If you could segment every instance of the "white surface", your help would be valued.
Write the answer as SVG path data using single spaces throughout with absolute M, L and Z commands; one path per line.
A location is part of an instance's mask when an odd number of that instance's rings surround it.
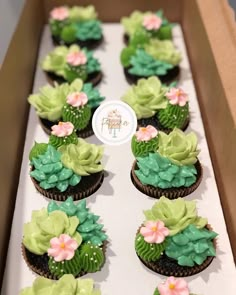
M 102 295 L 118 295 L 123 294 L 152 295 L 157 284 L 165 278 L 149 270 L 140 262 L 135 253 L 134 246 L 134 241 L 136 230 L 144 219 L 143 210 L 151 208 L 155 201 L 139 192 L 132 184 L 130 178 L 130 169 L 134 158 L 131 153 L 130 142 L 119 146 L 105 146 L 104 164 L 107 174 L 101 187 L 96 193 L 87 199 L 87 203 L 95 214 L 99 214 L 109 237 L 109 243 L 106 255 L 106 263 L 101 271 L 87 276 L 92 277 L 102 290 Z M 199 145 L 201 149 L 200 160 L 203 165 L 204 175 L 202 182 L 197 190 L 185 199 L 190 200 L 196 199 L 200 215 L 207 218 L 215 231 L 220 234 L 217 240 L 217 256 L 209 267 L 201 273 L 185 279 L 189 282 L 191 291 L 198 294 L 231 295 L 236 295 L 236 286 L 235 282 L 236 272 L 216 185 L 194 87 L 180 27 L 176 26 L 174 30 L 174 42 L 183 54 L 183 60 L 181 64 L 181 76 L 180 85 L 190 96 L 191 122 L 187 131 L 194 130 L 199 138 Z M 39 125 L 35 112 L 31 107 L 19 186 L 12 229 L 2 293 L 2 295 L 13 295 L 18 294 L 21 288 L 31 285 L 36 276 L 27 267 L 21 255 L 21 246 L 23 224 L 30 220 L 32 210 L 37 210 L 47 206 L 48 200 L 37 193 L 29 177 L 29 166 L 28 155 L 34 141 L 41 142 L 47 142 L 48 138 Z M 107 100 L 119 100 L 129 86 L 124 77 L 123 70 L 120 64 L 119 57 L 120 52 L 123 47 L 121 26 L 117 24 L 108 24 L 104 26 L 105 44 L 94 53 L 100 59 L 105 77 L 99 88 Z M 40 52 L 40 60 L 52 47 L 48 29 L 46 29 L 42 41 L 42 46 Z M 46 78 L 39 66 L 35 78 L 34 93 L 46 83 Z M 94 136 L 89 138 L 89 142 L 100 143 Z

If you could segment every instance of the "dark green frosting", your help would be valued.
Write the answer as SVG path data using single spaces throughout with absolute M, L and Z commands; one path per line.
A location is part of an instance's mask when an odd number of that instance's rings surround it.
M 71 23 L 72 24 L 65 25 L 62 29 L 60 34 L 60 38 L 67 43 L 74 43 L 72 42 L 76 41 L 77 33 L 77 26 L 75 24 Z
M 158 260 L 159 258 L 162 254 L 166 247 L 166 243 L 164 240 L 164 242 L 159 244 L 153 243 L 147 243 L 144 239 L 144 237 L 140 234 L 139 233 L 136 237 L 135 242 L 135 249 L 138 255 L 144 260 L 149 262 Z
M 93 87 L 92 83 L 86 83 L 83 85 L 82 92 L 86 93 L 88 97 L 88 104 L 90 107 L 91 108 L 95 108 L 99 106 L 101 102 L 106 98 L 102 96 L 101 95 L 97 89 Z
M 151 152 L 156 152 L 158 147 L 158 137 L 153 138 L 150 140 L 146 142 L 147 141 L 138 141 L 136 138 L 136 136 L 133 136 L 131 143 L 131 148 L 134 156 L 137 157 L 142 157 L 146 156 Z
M 74 257 L 70 260 L 64 260 L 59 262 L 55 261 L 53 257 L 50 257 L 48 263 L 49 269 L 51 273 L 55 275 L 59 278 L 63 276 L 65 274 L 71 274 L 75 276 L 76 277 L 81 271 L 81 267 L 79 251 L 77 250 L 76 249 Z
M 53 36 L 60 36 L 61 33 L 63 28 L 68 24 L 68 20 L 60 21 L 52 19 L 50 19 L 49 26 L 50 24 L 50 29 Z
M 104 263 L 105 259 L 102 249 L 97 246 L 92 245 L 89 241 L 88 243 L 81 244 L 80 251 L 80 259 L 81 265 L 83 270 L 87 272 L 95 272 L 101 269 L 101 268 Z
M 77 26 L 77 33 L 76 35 L 78 39 L 83 41 L 90 40 L 97 40 L 101 39 L 102 35 L 101 22 L 97 20 L 87 20 L 89 21 L 84 21 L 79 23 Z
M 63 108 L 62 115 L 63 121 L 67 122 L 71 122 L 74 126 L 76 130 L 81 130 L 85 128 L 88 124 L 91 117 L 91 108 L 87 105 L 77 108 L 78 107 L 74 107 L 68 104 L 65 104 Z
M 87 79 L 87 75 L 88 75 L 87 71 L 87 67 L 86 65 L 74 66 L 67 64 L 65 66 L 65 76 L 66 80 L 70 83 L 74 81 L 75 79 L 79 78 L 84 81 Z
M 158 290 L 159 289 L 155 289 L 154 294 L 152 295 L 160 295 L 160 294 Z
M 72 143 L 75 144 L 77 144 L 78 140 L 78 138 L 74 130 L 69 136 L 63 137 L 58 137 L 54 135 L 51 134 L 49 138 L 49 144 L 55 147 L 56 149 L 63 145 L 68 145 Z
M 182 107 L 178 105 L 171 105 L 169 102 L 167 106 L 165 109 L 160 109 L 157 115 L 159 120 L 163 127 L 170 129 L 178 128 L 181 129 L 184 125 L 189 115 L 189 104 L 187 103 Z
M 47 150 L 48 144 L 44 143 L 39 143 L 35 142 L 35 143 L 29 154 L 29 159 L 31 162 L 33 158 L 37 158 L 40 155 L 44 154 Z

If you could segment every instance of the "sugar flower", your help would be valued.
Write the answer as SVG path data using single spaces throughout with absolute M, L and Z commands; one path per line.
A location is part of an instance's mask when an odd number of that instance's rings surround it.
M 169 99 L 170 104 L 174 105 L 185 106 L 185 105 L 188 101 L 188 97 L 187 93 L 186 93 L 180 88 L 172 88 L 166 93 L 166 97 Z
M 51 134 L 56 136 L 59 137 L 63 137 L 71 135 L 74 129 L 74 125 L 70 122 L 59 122 L 58 125 L 54 125 L 51 127 L 52 131 Z
M 157 136 L 158 132 L 156 128 L 150 125 L 146 126 L 148 127 L 140 127 L 138 131 L 135 134 L 137 141 L 148 141 Z
M 55 20 L 62 21 L 66 19 L 67 17 L 68 19 L 69 13 L 68 8 L 64 6 L 59 7 L 55 8 L 50 12 L 50 17 Z
M 188 295 L 190 294 L 189 291 L 187 284 L 187 283 L 184 279 L 180 278 L 176 278 L 172 276 L 167 279 L 166 282 L 160 284 L 157 288 L 160 294 L 161 295 Z
M 75 251 L 78 247 L 78 244 L 76 240 L 72 239 L 69 235 L 65 234 L 61 234 L 58 239 L 57 237 L 51 239 L 50 242 L 51 248 L 48 249 L 48 254 L 53 257 L 54 257 L 54 260 L 58 262 L 65 260 L 70 260 L 74 257 Z
M 73 66 L 77 66 L 86 64 L 87 60 L 87 58 L 86 54 L 82 51 L 74 51 L 76 52 L 71 52 L 67 55 L 66 59 L 67 63 Z
M 162 243 L 165 239 L 165 237 L 169 235 L 169 231 L 168 228 L 165 227 L 163 222 L 161 221 L 147 221 L 144 227 L 141 227 L 140 232 L 144 239 L 147 243 L 154 243 L 158 244 Z
M 158 30 L 160 27 L 162 23 L 162 19 L 156 15 L 154 14 L 150 14 L 152 15 L 146 15 L 143 20 L 143 26 L 148 30 Z
M 87 94 L 83 92 L 76 92 L 69 94 L 67 97 L 67 103 L 74 107 L 79 107 L 83 106 L 87 104 L 88 100 Z

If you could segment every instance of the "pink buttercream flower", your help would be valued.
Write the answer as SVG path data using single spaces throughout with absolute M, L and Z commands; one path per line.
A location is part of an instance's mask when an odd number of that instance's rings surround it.
M 150 14 L 152 15 L 148 15 L 144 17 L 143 22 L 143 26 L 148 30 L 158 30 L 160 27 L 162 23 L 162 19 L 156 15 L 154 14 Z
M 59 122 L 58 125 L 54 125 L 51 127 L 52 131 L 51 134 L 56 136 L 59 137 L 63 137 L 71 135 L 74 129 L 74 125 L 70 122 Z
M 165 239 L 165 237 L 169 235 L 169 231 L 168 228 L 165 227 L 163 222 L 161 221 L 147 221 L 144 227 L 141 227 L 140 232 L 144 238 L 144 240 L 148 243 L 154 243 L 158 244 L 162 243 Z
M 157 129 L 150 125 L 146 126 L 148 127 L 140 127 L 138 131 L 135 134 L 137 141 L 148 141 L 156 137 L 158 133 Z
M 73 66 L 77 66 L 86 64 L 87 60 L 87 58 L 86 54 L 82 51 L 74 51 L 76 52 L 71 52 L 67 55 L 66 59 L 67 63 Z
M 187 283 L 184 279 L 180 278 L 176 278 L 172 276 L 166 280 L 166 282 L 160 284 L 157 288 L 160 294 L 161 295 L 188 295 L 190 294 L 189 291 L 187 284 Z
M 172 88 L 166 93 L 166 97 L 169 99 L 170 104 L 174 105 L 185 106 L 185 105 L 188 101 L 188 97 L 187 93 L 186 93 L 180 88 Z
M 67 7 L 63 6 L 59 7 L 57 7 L 53 9 L 50 13 L 50 17 L 55 20 L 62 21 L 69 17 L 69 11 Z
M 67 97 L 67 103 L 74 107 L 79 107 L 83 106 L 87 104 L 88 100 L 87 94 L 83 92 L 76 92 L 69 94 Z
M 48 249 L 48 254 L 53 257 L 54 257 L 54 260 L 58 262 L 65 260 L 70 260 L 74 257 L 75 251 L 78 247 L 78 244 L 76 240 L 72 239 L 69 235 L 65 234 L 61 234 L 58 239 L 57 237 L 51 239 L 50 242 L 51 248 Z

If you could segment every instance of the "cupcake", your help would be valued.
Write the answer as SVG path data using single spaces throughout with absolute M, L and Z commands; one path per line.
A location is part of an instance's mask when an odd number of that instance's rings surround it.
M 197 215 L 196 205 L 195 201 L 186 201 L 180 198 L 174 200 L 170 200 L 163 196 L 155 203 L 151 210 L 143 211 L 146 219 L 144 223 L 138 230 L 135 240 L 135 250 L 142 263 L 155 272 L 163 275 L 179 277 L 190 276 L 200 272 L 208 266 L 216 255 L 215 244 L 215 239 L 217 235 L 210 227 L 206 218 L 203 218 Z
M 167 20 L 163 14 L 163 10 L 159 10 L 156 12 L 143 12 L 135 10 L 129 17 L 123 17 L 121 20 L 125 32 L 124 36 L 124 40 L 127 45 L 130 39 L 138 40 L 135 42 L 141 41 L 145 38 L 155 38 L 161 40 L 172 40 L 172 29 L 174 25 Z
M 73 124 L 79 137 L 85 138 L 93 134 L 92 123 L 92 116 L 96 109 L 105 98 L 106 97 L 101 96 L 98 90 L 94 89 L 91 83 L 85 83 L 80 79 L 76 79 L 71 84 L 65 83 L 59 85 L 57 84 L 53 87 L 49 85 L 42 87 L 38 93 L 29 96 L 28 100 L 31 105 L 35 107 L 38 116 L 43 129 L 47 134 L 51 134 L 51 127 L 61 121 L 69 121 Z
M 60 201 L 65 201 L 70 195 L 75 200 L 86 198 L 98 190 L 102 183 L 104 176 L 103 167 L 101 163 L 101 159 L 103 155 L 103 148 L 94 144 L 90 144 L 76 135 L 73 124 L 69 122 L 59 122 L 59 124 L 52 127 L 52 133 L 49 139 L 49 143 L 36 143 L 29 153 L 30 167 L 31 165 L 30 172 L 31 179 L 37 190 L 43 195 L 48 198 Z
M 170 86 L 170 87 L 163 86 L 157 77 L 152 77 L 145 79 L 140 79 L 136 85 L 132 85 L 123 96 L 122 100 L 130 106 L 135 112 L 138 122 L 138 126 L 145 127 L 151 125 L 158 129 L 168 133 L 175 128 L 185 130 L 188 126 L 190 117 L 189 110 L 189 99 L 187 93 L 183 89 Z
M 175 48 L 174 43 L 170 40 L 160 40 L 152 38 L 141 38 L 138 42 L 135 38 L 130 40 L 128 46 L 123 49 L 120 56 L 121 63 L 124 68 L 124 73 L 128 82 L 132 84 L 137 82 L 138 79 L 143 78 L 147 78 L 151 76 L 157 76 L 164 83 L 169 83 L 178 78 L 180 70 L 179 65 L 181 59 L 181 55 L 179 51 Z
M 40 295 L 44 294 L 53 295 L 57 294 L 58 295 L 63 295 L 67 294 L 74 295 L 80 295 L 84 294 L 89 295 L 101 295 L 100 291 L 94 289 L 94 281 L 91 279 L 76 279 L 71 275 L 64 275 L 57 281 L 53 281 L 46 278 L 40 277 L 36 278 L 34 282 L 33 283 L 32 287 L 28 287 L 22 290 L 21 289 L 20 295 Z
M 33 211 L 31 221 L 25 224 L 23 230 L 22 253 L 25 260 L 29 268 L 41 276 L 51 279 L 60 279 L 63 275 L 70 274 L 75 277 L 79 277 L 87 273 L 99 272 L 104 264 L 105 260 L 105 244 L 108 236 L 102 231 L 103 225 L 98 222 L 99 216 L 95 215 L 89 211 L 84 200 L 75 205 L 70 197 L 66 201 L 59 205 L 54 202 L 50 202 L 47 209 L 45 208 L 37 211 Z
M 71 7 L 63 6 L 54 8 L 50 13 L 49 24 L 53 41 L 57 45 L 66 45 L 68 46 L 75 43 L 83 47 L 94 48 L 98 46 L 102 42 L 103 38 L 102 33 L 101 22 L 97 18 L 97 13 L 95 10 L 94 6 L 90 5 L 86 7 L 76 6 Z
M 187 283 L 184 279 L 180 278 L 176 278 L 172 276 L 170 277 L 168 277 L 166 281 L 159 284 L 155 290 L 153 295 L 195 295 L 192 293 L 190 293 L 189 288 Z
M 62 46 L 55 47 L 53 51 L 52 51 L 46 56 L 42 62 L 42 68 L 47 74 L 50 83 L 58 82 L 60 84 L 64 82 L 72 82 L 78 78 L 85 82 L 91 82 L 95 86 L 101 81 L 102 77 L 101 67 L 99 61 L 93 57 L 93 53 L 85 48 L 81 48 L 76 45 L 71 45 L 70 47 Z
M 186 196 L 196 190 L 200 183 L 202 178 L 202 167 L 197 157 L 199 153 L 197 146 L 197 136 L 192 132 L 186 135 L 180 129 L 175 129 L 168 135 L 160 131 L 159 132 L 152 126 L 138 129 L 132 140 L 131 148 L 136 159 L 132 167 L 131 178 L 134 185 L 138 190 L 147 195 L 154 198 L 159 198 L 163 195 L 170 199 L 173 199 Z

